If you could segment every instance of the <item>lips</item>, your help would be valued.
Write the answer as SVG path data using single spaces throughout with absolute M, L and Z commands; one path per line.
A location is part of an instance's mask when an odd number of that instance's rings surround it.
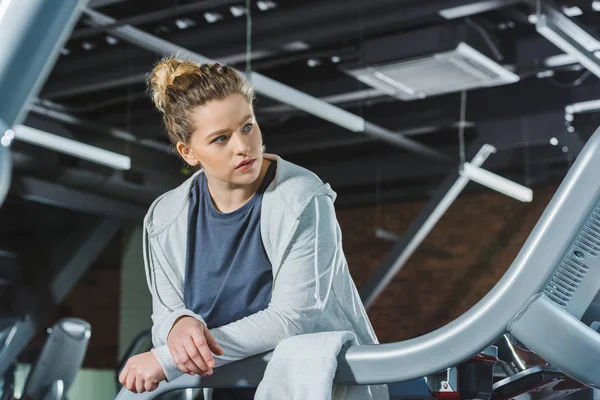
M 246 165 L 250 164 L 256 160 L 254 159 L 250 158 L 242 161 L 236 166 L 236 169 L 238 169 Z

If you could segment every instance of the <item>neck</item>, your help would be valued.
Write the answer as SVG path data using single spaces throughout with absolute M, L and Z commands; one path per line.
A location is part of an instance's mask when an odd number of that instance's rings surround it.
M 211 198 L 216 209 L 221 212 L 226 213 L 237 210 L 250 200 L 257 191 L 261 184 L 267 171 L 270 161 L 263 158 L 261 169 L 258 179 L 248 185 L 233 185 L 230 183 L 208 178 L 207 179 L 208 186 Z

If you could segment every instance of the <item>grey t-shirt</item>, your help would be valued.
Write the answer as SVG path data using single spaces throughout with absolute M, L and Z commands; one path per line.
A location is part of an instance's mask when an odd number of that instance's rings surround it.
M 199 175 L 192 188 L 189 212 L 186 279 L 184 290 L 184 301 L 186 308 L 202 316 L 210 329 L 222 326 L 267 308 L 270 301 L 273 277 L 272 268 L 262 243 L 260 228 L 260 222 L 262 195 L 274 177 L 276 163 L 272 162 L 257 192 L 245 205 L 230 213 L 221 213 L 214 207 L 204 174 Z

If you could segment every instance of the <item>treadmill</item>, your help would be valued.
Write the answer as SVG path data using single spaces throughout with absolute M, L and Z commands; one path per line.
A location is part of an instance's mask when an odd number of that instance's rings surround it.
M 547 361 L 549 366 L 520 372 L 495 383 L 489 380 L 486 398 L 493 396 L 500 399 L 517 398 L 519 390 L 526 393 L 530 389 L 539 393 L 542 389 L 530 387 L 552 382 L 546 389 L 550 392 L 573 386 L 559 392 L 566 395 L 583 388 L 600 388 L 600 335 L 596 329 L 600 324 L 600 314 L 596 322 L 593 311 L 599 301 L 594 302 L 600 288 L 600 161 L 600 128 L 589 140 L 561 184 L 511 266 L 490 292 L 468 311 L 450 323 L 434 331 L 416 338 L 389 344 L 351 346 L 339 354 L 335 383 L 351 385 L 389 384 L 425 378 L 434 397 L 449 398 L 438 393 L 451 387 L 456 394 L 459 389 L 452 386 L 453 370 L 462 368 L 464 380 L 468 381 L 468 368 L 460 367 L 486 358 L 484 351 L 504 335 Z M 154 399 L 167 392 L 189 388 L 251 386 L 258 386 L 271 353 L 266 353 L 218 368 L 212 376 L 205 377 L 185 375 L 171 382 L 162 382 L 156 391 L 136 395 L 123 388 L 117 396 L 117 400 Z M 432 387 L 432 382 L 440 383 L 440 387 Z

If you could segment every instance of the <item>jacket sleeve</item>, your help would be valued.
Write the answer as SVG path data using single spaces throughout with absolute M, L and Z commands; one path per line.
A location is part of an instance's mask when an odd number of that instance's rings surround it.
M 205 323 L 201 316 L 185 308 L 182 295 L 183 289 L 166 273 L 163 265 L 158 261 L 157 252 L 161 251 L 158 242 L 150 243 L 145 221 L 144 225 L 143 248 L 144 262 L 148 286 L 152 296 L 152 339 L 154 347 L 153 351 L 162 367 L 169 382 L 183 374 L 174 363 L 166 342 L 169 333 L 175 321 L 182 316 L 191 316 Z
M 283 257 L 282 264 L 274 280 L 271 302 L 267 308 L 240 320 L 211 330 L 217 342 L 224 351 L 224 356 L 215 356 L 216 367 L 273 349 L 282 340 L 291 336 L 314 332 L 316 325 L 326 322 L 320 320 L 331 290 L 336 255 L 340 252 L 341 241 L 332 199 L 327 196 L 317 196 L 307 207 L 301 216 L 297 230 Z

